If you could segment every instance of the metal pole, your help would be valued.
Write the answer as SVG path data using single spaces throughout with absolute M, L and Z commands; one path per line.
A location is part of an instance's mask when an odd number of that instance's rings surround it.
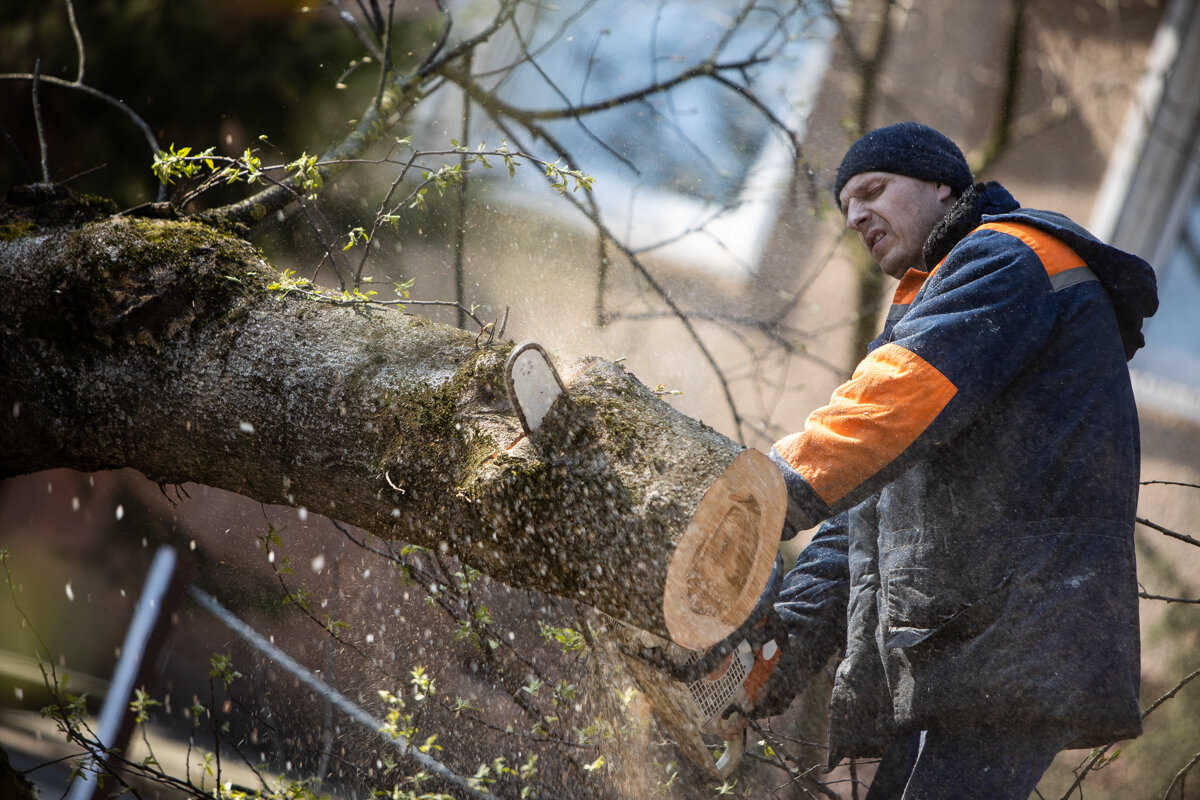
M 413 759 L 423 768 L 462 789 L 472 797 L 482 800 L 498 800 L 490 793 L 479 789 L 463 777 L 409 743 L 403 736 L 393 737 L 383 732 L 384 722 L 374 717 L 317 677 L 253 628 L 226 609 L 211 595 L 193 584 L 188 584 L 186 591 L 192 598 L 234 632 L 324 699 L 363 726 L 371 729 L 399 750 L 401 755 Z
M 123 643 L 120 659 L 102 706 L 96 732 L 97 742 L 104 751 L 125 746 L 129 733 L 129 701 L 146 657 L 150 642 L 162 618 L 166 600 L 175 575 L 177 559 L 174 549 L 164 544 L 156 553 Z M 66 800 L 95 800 L 100 790 L 96 771 L 86 771 L 72 785 Z M 95 763 L 96 770 L 102 765 Z

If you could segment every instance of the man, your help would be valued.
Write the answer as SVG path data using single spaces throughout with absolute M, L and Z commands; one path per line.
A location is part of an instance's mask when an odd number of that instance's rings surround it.
M 795 692 L 838 648 L 844 653 L 836 672 L 830 719 L 831 765 L 849 757 L 883 757 L 867 798 L 1026 798 L 1060 749 L 1096 746 L 1140 734 L 1138 613 L 1133 541 L 1139 465 L 1137 417 L 1126 362 L 1142 344 L 1141 323 L 1158 305 L 1153 271 L 1144 261 L 1106 245 L 1060 214 L 1023 209 L 999 183 L 977 184 L 958 146 L 930 127 L 909 122 L 873 130 L 847 150 L 834 185 L 839 207 L 881 270 L 900 282 L 882 333 L 847 383 L 795 433 L 771 449 L 789 487 L 789 525 L 800 530 L 825 521 L 788 576 L 776 607 L 789 631 L 791 662 L 780 667 Z

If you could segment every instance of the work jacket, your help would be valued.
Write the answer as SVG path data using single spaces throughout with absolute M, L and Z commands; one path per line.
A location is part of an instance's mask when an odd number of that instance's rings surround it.
M 1126 362 L 1142 344 L 1141 323 L 1158 305 L 1153 271 L 1143 260 L 1104 244 L 1060 214 L 1023 209 L 995 183 L 971 187 L 926 243 L 928 273 L 912 270 L 901 281 L 883 331 L 848 382 L 794 434 L 778 441 L 771 451 L 788 484 L 791 522 L 802 529 L 826 520 L 787 577 L 777 608 L 789 629 L 794 672 L 810 674 L 841 648 L 830 710 L 831 763 L 847 756 L 878 755 L 889 737 L 933 727 L 1069 728 L 1073 747 L 1090 747 L 1139 734 L 1139 630 L 1133 535 L 1139 476 L 1139 439 L 1136 411 Z

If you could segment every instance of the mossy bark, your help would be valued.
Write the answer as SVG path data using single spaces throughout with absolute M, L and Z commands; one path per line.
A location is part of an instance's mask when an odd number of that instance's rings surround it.
M 22 773 L 16 770 L 11 764 L 6 751 L 0 746 L 0 798 L 7 800 L 37 800 L 38 794 L 35 788 Z
M 0 478 L 58 466 L 90 471 L 131 466 L 159 483 L 199 482 L 269 503 L 301 506 L 385 537 L 445 550 L 501 581 L 578 599 L 651 632 L 669 636 L 662 609 L 666 573 L 681 536 L 704 494 L 743 448 L 667 406 L 621 368 L 590 361 L 547 429 L 559 431 L 537 445 L 526 441 L 503 387 L 503 366 L 511 344 L 480 345 L 474 335 L 377 306 L 330 304 L 266 289 L 276 272 L 249 244 L 190 222 L 105 217 L 78 226 L 42 227 L 0 243 L 0 370 L 0 447 L 5 453 Z M 756 569 L 725 570 L 719 577 L 753 594 L 767 577 Z

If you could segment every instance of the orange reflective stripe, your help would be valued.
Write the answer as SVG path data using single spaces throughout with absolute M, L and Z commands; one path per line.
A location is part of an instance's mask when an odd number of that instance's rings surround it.
M 902 278 L 895 292 L 892 303 L 894 305 L 906 305 L 911 304 L 930 273 L 924 272 L 911 268 Z
M 876 349 L 861 362 L 851 379 L 836 390 L 830 403 L 812 413 L 807 420 L 803 431 L 780 440 L 774 447 L 804 478 L 825 503 L 833 505 L 901 454 L 932 422 L 957 392 L 957 388 L 938 369 L 907 349 L 892 343 Z
M 985 223 L 974 230 L 993 230 L 1010 235 L 1021 240 L 1039 257 L 1048 275 L 1052 276 L 1069 269 L 1084 266 L 1086 262 L 1071 248 L 1048 233 L 1030 225 L 1011 223 Z

